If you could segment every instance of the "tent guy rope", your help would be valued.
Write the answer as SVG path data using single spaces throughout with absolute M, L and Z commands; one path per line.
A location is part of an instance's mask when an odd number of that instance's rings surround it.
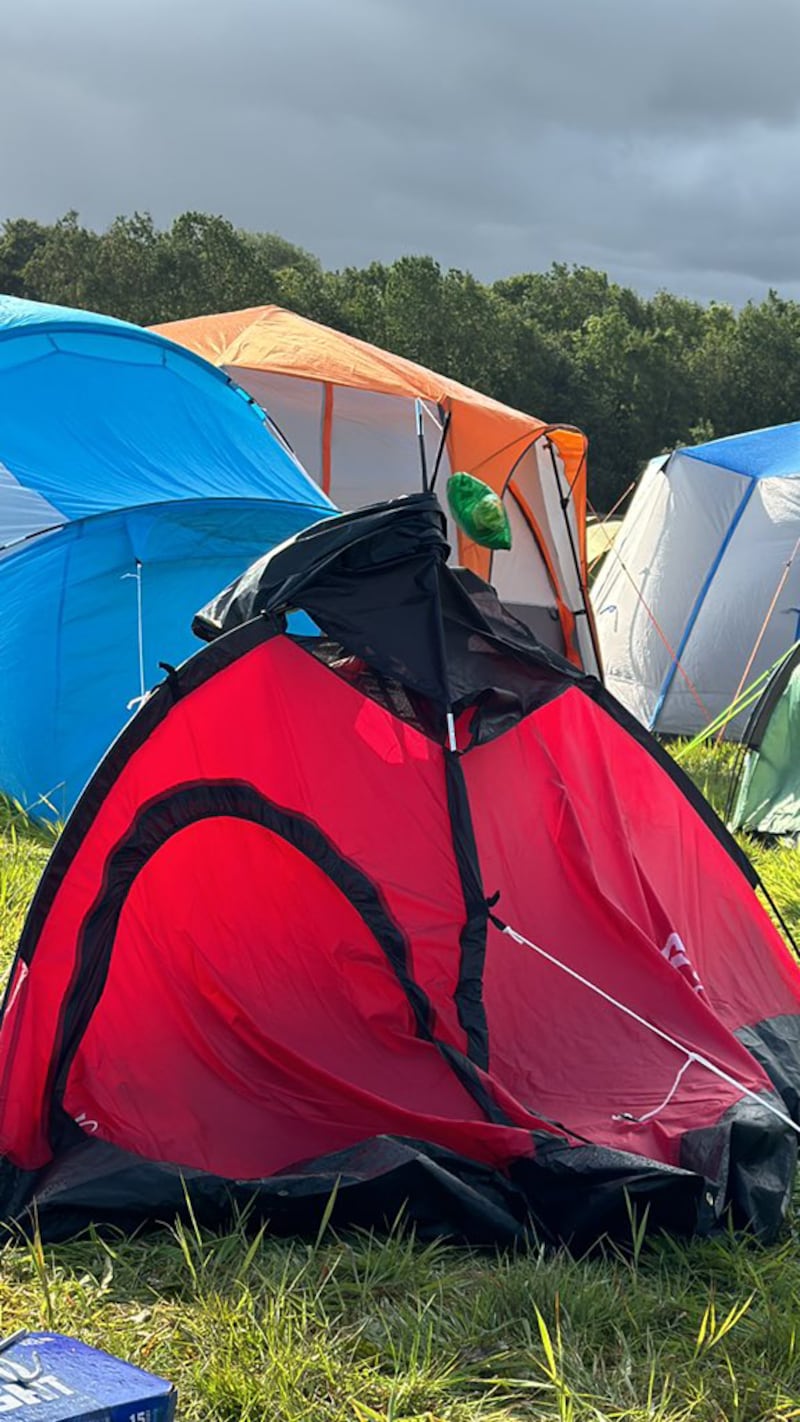
M 603 533 L 608 547 L 589 561 L 587 570 L 589 574 L 613 546 L 614 540 L 608 532 L 606 526 L 613 518 L 631 492 L 635 489 L 637 480 L 633 480 L 617 500 L 607 514 L 601 517 L 591 503 L 587 497 L 587 506 L 596 520 L 596 527 Z
M 497 928 L 519 945 L 528 948 L 679 1052 L 686 1058 L 669 1092 L 660 1105 L 645 1116 L 637 1117 L 626 1114 L 615 1115 L 612 1119 L 642 1123 L 653 1118 L 672 1100 L 682 1077 L 691 1064 L 695 1063 L 745 1096 L 753 1100 L 800 1136 L 800 1127 L 784 1112 L 701 1054 L 693 1051 L 590 980 L 505 923 L 490 910 L 490 918 Z
M 713 736 L 718 729 L 724 730 L 730 721 L 750 708 L 761 699 L 766 683 L 778 669 L 793 654 L 800 642 L 796 640 L 732 702 L 695 736 L 674 753 L 675 760 L 679 763 Z
M 734 695 L 734 702 L 740 697 L 759 650 L 771 618 L 790 573 L 791 569 L 800 547 L 800 536 L 795 543 L 790 556 L 783 568 L 781 575 L 768 609 L 760 628 L 754 645 Z M 720 728 L 716 738 L 717 745 L 722 740 L 727 723 Z

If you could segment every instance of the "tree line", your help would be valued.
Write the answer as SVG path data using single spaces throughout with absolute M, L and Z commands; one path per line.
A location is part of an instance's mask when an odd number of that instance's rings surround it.
M 406 256 L 392 263 L 327 271 L 315 256 L 275 234 L 242 231 L 222 217 L 189 211 L 161 230 L 147 213 L 118 217 L 101 233 L 85 227 L 73 211 L 51 225 L 14 217 L 0 227 L 0 292 L 96 310 L 144 325 L 273 302 L 429 366 L 548 421 L 576 424 L 590 439 L 590 494 L 598 509 L 608 510 L 651 456 L 681 445 L 800 417 L 800 305 L 771 291 L 762 303 L 749 303 L 739 311 L 724 303 L 703 304 L 662 291 L 647 299 L 589 267 L 560 264 L 485 284 L 460 269 L 445 270 L 429 256 Z

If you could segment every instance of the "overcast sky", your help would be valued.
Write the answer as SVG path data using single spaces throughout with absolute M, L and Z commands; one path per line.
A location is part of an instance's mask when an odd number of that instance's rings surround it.
M 188 208 L 223 214 L 240 226 L 279 232 L 335 267 L 423 251 L 488 280 L 561 261 L 589 263 L 646 292 L 662 286 L 704 299 L 761 299 L 770 285 L 800 298 L 800 0 L 281 0 L 0 0 L 0 215 L 54 219 L 73 206 L 90 225 L 102 227 L 116 214 L 148 209 L 161 225 Z

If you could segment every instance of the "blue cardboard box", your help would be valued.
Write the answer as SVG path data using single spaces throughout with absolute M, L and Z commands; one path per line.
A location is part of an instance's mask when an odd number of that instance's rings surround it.
M 0 1419 L 16 1422 L 173 1422 L 177 1393 L 169 1382 L 73 1339 L 52 1333 L 26 1333 L 7 1348 L 0 1350 Z

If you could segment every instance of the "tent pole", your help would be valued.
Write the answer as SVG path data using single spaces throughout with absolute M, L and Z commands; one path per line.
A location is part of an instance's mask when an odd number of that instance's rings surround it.
M 428 493 L 429 489 L 425 443 L 424 436 L 422 402 L 418 397 L 415 401 L 417 432 L 421 466 L 422 483 L 423 491 Z
M 430 492 L 434 492 L 441 461 L 445 448 L 451 420 L 451 413 L 449 410 L 445 416 L 442 428 L 439 446 L 437 453 L 430 485 Z
M 585 617 L 590 640 L 596 661 L 598 679 L 602 679 L 602 659 L 590 608 L 586 583 L 582 570 L 579 556 L 569 518 L 568 510 L 572 495 L 571 487 L 565 497 L 563 493 L 552 440 L 547 436 L 547 442 L 559 500 L 567 531 L 570 548 L 579 585 L 583 607 L 582 611 Z
M 457 751 L 457 743 L 454 718 L 452 711 L 448 710 L 446 714 L 446 719 L 448 735 L 448 742 L 450 751 L 454 753 Z
M 142 563 L 138 557 L 135 560 L 135 573 L 122 574 L 122 579 L 133 578 L 136 583 L 137 635 L 139 686 L 139 694 L 127 702 L 126 710 L 131 710 L 138 707 L 144 702 L 146 695 L 143 631 L 142 576 Z

